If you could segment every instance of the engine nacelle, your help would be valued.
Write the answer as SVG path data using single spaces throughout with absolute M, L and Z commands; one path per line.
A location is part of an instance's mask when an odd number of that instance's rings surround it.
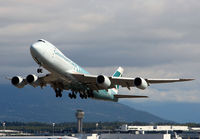
M 138 77 L 134 79 L 134 85 L 138 88 L 143 90 L 147 88 L 148 86 L 148 84 L 145 80 L 145 79 Z
M 19 88 L 23 88 L 26 84 L 24 79 L 22 77 L 18 76 L 14 76 L 11 80 L 11 83 L 15 86 Z
M 26 81 L 30 84 L 31 84 L 37 81 L 38 80 L 38 76 L 34 75 L 35 74 L 31 74 L 26 77 Z
M 100 86 L 106 89 L 110 87 L 111 83 L 110 79 L 106 76 L 102 75 L 99 75 L 97 78 L 96 82 L 98 86 Z

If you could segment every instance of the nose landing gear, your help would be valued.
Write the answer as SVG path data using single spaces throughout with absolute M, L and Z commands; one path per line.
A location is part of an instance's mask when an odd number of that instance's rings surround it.
M 43 73 L 43 69 L 42 68 L 38 68 L 37 71 L 37 73 Z

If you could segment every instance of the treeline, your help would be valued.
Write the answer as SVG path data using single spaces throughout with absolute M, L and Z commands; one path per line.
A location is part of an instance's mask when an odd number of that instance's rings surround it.
M 77 131 L 77 124 L 76 122 L 60 123 L 55 123 L 54 127 L 52 123 L 31 122 L 26 122 L 28 123 L 22 122 L 1 122 L 0 130 L 6 129 L 7 130 L 16 130 L 21 131 L 25 133 L 42 134 L 47 134 L 45 135 L 53 134 L 53 132 L 56 134 L 67 134 L 76 133 Z M 96 132 L 102 130 L 107 131 L 105 130 L 111 131 L 115 131 L 113 130 L 119 129 L 120 126 L 124 124 L 133 125 L 184 125 L 192 127 L 200 127 L 200 124 L 196 123 L 187 123 L 183 124 L 173 123 L 149 123 L 133 122 L 129 123 L 125 122 L 84 122 L 83 125 L 83 131 L 86 133 Z M 5 123 L 5 126 L 3 126 L 3 123 Z

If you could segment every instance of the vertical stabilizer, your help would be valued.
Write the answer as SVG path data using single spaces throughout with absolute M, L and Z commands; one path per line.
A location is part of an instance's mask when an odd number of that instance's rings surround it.
M 122 77 L 122 75 L 124 71 L 125 70 L 121 67 L 119 67 L 115 72 L 113 75 L 113 77 Z M 116 87 L 112 89 L 116 94 L 118 93 L 119 85 L 116 85 Z
M 113 77 L 121 77 L 123 73 L 124 69 L 121 67 L 119 67 L 115 72 L 113 75 Z

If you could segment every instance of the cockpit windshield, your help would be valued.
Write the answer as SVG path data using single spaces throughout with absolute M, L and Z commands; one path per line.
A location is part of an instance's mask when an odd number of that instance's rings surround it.
M 41 39 L 37 41 L 40 42 L 44 42 L 45 44 L 45 41 Z

